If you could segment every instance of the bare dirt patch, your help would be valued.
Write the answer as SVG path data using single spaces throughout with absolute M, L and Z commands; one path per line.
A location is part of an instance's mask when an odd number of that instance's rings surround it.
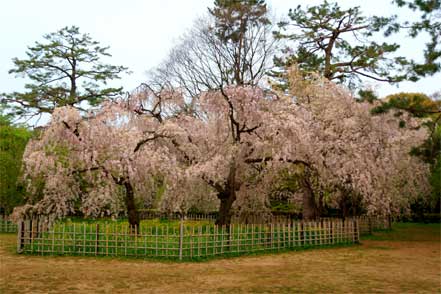
M 399 225 L 392 233 L 379 233 L 369 240 L 365 240 L 358 246 L 300 251 L 279 254 L 243 257 L 197 263 L 182 263 L 156 262 L 132 259 L 30 256 L 19 255 L 14 252 L 15 235 L 9 234 L 0 235 L 0 293 L 190 293 L 441 293 L 440 243 L 439 226 L 427 225 Z

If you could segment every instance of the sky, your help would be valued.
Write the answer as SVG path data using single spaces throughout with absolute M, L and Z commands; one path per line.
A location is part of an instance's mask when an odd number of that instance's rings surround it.
M 156 66 L 163 60 L 182 34 L 191 27 L 195 19 L 207 13 L 207 7 L 212 6 L 214 0 L 93 0 L 78 0 L 74 1 L 56 0 L 0 0 L 0 92 L 21 91 L 26 80 L 7 73 L 13 66 L 12 57 L 24 58 L 26 49 L 37 41 L 43 41 L 42 35 L 59 30 L 62 27 L 74 25 L 80 27 L 80 32 L 89 33 L 93 39 L 105 46 L 110 46 L 109 53 L 113 54 L 108 63 L 127 66 L 132 73 L 123 75 L 122 79 L 110 85 L 123 86 L 126 91 L 130 91 L 146 79 L 146 72 Z M 370 83 L 380 96 L 398 92 L 423 92 L 429 94 L 441 90 L 441 74 L 414 83 L 408 82 L 400 83 L 398 87 L 385 84 Z M 357 1 L 349 0 L 336 1 L 345 8 L 359 5 L 366 16 L 373 15 L 389 15 L 397 12 L 402 19 L 418 20 L 417 16 L 404 9 L 398 9 L 386 0 Z M 402 34 L 386 41 L 398 41 L 402 46 L 400 54 L 416 58 L 421 57 L 425 38 L 411 39 Z M 300 4 L 304 6 L 321 3 L 321 1 L 308 0 L 266 0 L 276 18 L 286 17 L 288 10 Z

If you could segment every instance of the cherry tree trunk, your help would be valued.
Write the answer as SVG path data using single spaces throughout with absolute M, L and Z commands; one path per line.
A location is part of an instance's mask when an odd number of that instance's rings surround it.
M 345 219 L 349 217 L 354 216 L 357 214 L 357 208 L 358 202 L 357 204 L 357 199 L 354 199 L 354 195 L 352 195 L 350 190 L 346 189 L 343 188 L 341 191 L 342 195 L 339 202 L 339 207 L 341 212 L 341 216 L 344 220 Z
M 349 217 L 349 213 L 348 200 L 346 195 L 343 195 L 343 196 L 339 203 L 339 207 L 341 212 L 341 215 L 342 219 L 347 219 L 345 218 Z
M 233 204 L 236 199 L 236 196 L 233 190 L 232 192 L 219 194 L 218 197 L 220 200 L 220 204 L 219 213 L 218 217 L 216 221 L 216 225 L 229 225 L 231 222 L 232 212 L 232 208 Z
M 218 217 L 216 221 L 216 225 L 229 225 L 231 222 L 232 212 L 232 208 L 233 204 L 236 199 L 236 181 L 235 177 L 236 173 L 236 167 L 234 161 L 230 167 L 229 173 L 224 190 L 217 193 L 221 203 L 220 204 L 219 213 Z
M 324 194 L 321 190 L 319 193 L 319 198 L 317 210 L 318 217 L 322 216 L 324 214 L 325 210 L 323 201 L 324 195 Z
M 307 168 L 301 182 L 303 187 L 303 195 L 302 199 L 303 209 L 302 216 L 304 220 L 311 220 L 315 219 L 319 217 L 319 213 L 317 204 L 315 199 L 315 195 L 313 190 L 313 186 L 310 180 L 310 176 L 311 176 L 309 168 L 308 170 Z
M 305 187 L 303 193 L 303 219 L 308 220 L 316 219 L 318 216 L 318 209 L 316 203 L 314 194 L 311 188 L 309 187 Z
M 124 184 L 126 195 L 126 199 L 125 197 L 128 216 L 128 220 L 131 228 L 134 231 L 136 227 L 136 231 L 139 232 L 139 214 L 136 207 L 134 196 L 134 191 L 132 186 L 130 182 L 125 180 Z

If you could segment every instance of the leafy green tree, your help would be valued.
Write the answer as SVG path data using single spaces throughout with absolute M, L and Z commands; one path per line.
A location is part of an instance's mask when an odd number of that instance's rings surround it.
M 410 113 L 414 116 L 420 118 L 433 116 L 435 119 L 441 111 L 441 105 L 440 101 L 433 100 L 428 96 L 422 93 L 416 93 L 400 92 L 402 93 L 393 94 L 389 95 L 382 99 L 382 103 L 378 106 L 372 109 L 373 114 L 383 113 L 389 111 L 390 109 L 394 109 L 402 111 L 406 111 Z M 397 115 L 401 115 L 402 112 L 398 112 Z
M 358 92 L 358 100 L 361 102 L 365 102 L 372 103 L 377 100 L 378 100 L 378 97 L 374 91 L 370 89 L 360 89 Z
M 385 32 L 386 37 L 401 30 L 406 30 L 410 37 L 414 38 L 422 33 L 426 33 L 429 37 L 429 41 L 425 44 L 424 57 L 424 62 L 418 62 L 412 61 L 413 69 L 417 76 L 429 76 L 441 71 L 441 0 L 412 0 L 408 1 L 404 0 L 392 0 L 398 7 L 406 7 L 416 13 L 420 13 L 421 16 L 419 20 L 415 21 L 406 20 L 402 22 L 399 22 L 396 15 L 392 16 L 388 28 Z
M 32 132 L 25 128 L 20 126 L 15 126 L 11 124 L 10 117 L 0 114 L 0 214 L 7 214 L 11 213 L 14 207 L 23 203 L 24 191 L 24 187 L 18 181 L 20 174 L 23 153 L 28 141 L 32 137 Z
M 297 64 L 302 71 L 309 72 L 320 72 L 326 79 L 339 82 L 344 82 L 350 85 L 359 81 L 361 77 L 387 82 L 398 82 L 407 78 L 406 71 L 394 72 L 393 69 L 404 68 L 409 64 L 404 57 L 388 57 L 399 48 L 399 44 L 379 43 L 372 40 L 372 35 L 386 26 L 389 20 L 384 18 L 368 18 L 362 15 L 359 7 L 344 9 L 340 8 L 338 4 L 325 1 L 321 4 L 304 8 L 300 5 L 289 11 L 290 21 L 279 22 L 279 31 L 274 34 L 277 38 L 287 41 L 287 45 L 282 51 L 282 56 L 275 57 L 275 64 L 280 69 L 271 73 L 275 77 L 281 79 L 280 85 L 286 87 L 285 73 L 284 69 L 290 65 Z
M 26 59 L 13 58 L 15 67 L 9 71 L 9 73 L 28 78 L 30 82 L 24 85 L 27 92 L 21 93 L 15 92 L 8 94 L 3 94 L 2 104 L 6 104 L 12 113 L 19 116 L 33 116 L 45 113 L 52 113 L 55 107 L 65 106 L 69 105 L 81 110 L 91 106 L 95 106 L 106 97 L 111 97 L 121 93 L 122 88 L 105 87 L 108 81 L 119 78 L 119 75 L 128 69 L 122 66 L 116 66 L 103 63 L 100 58 L 111 56 L 108 52 L 109 47 L 102 47 L 87 34 L 81 34 L 78 27 L 73 26 L 63 28 L 58 31 L 44 36 L 45 42 L 36 42 L 34 46 L 28 47 Z

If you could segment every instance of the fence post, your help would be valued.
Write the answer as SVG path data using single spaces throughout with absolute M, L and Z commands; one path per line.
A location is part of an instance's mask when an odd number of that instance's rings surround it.
M 356 237 L 356 243 L 360 243 L 360 236 L 359 238 L 360 234 L 359 221 L 359 219 L 355 219 L 355 223 L 354 225 L 356 232 L 355 239 Z
M 23 252 L 24 242 L 24 222 L 23 220 L 19 220 L 18 225 L 17 243 L 17 253 L 21 253 Z
M 135 243 L 134 248 L 135 252 L 135 256 L 138 256 L 138 236 L 139 232 L 138 232 L 140 225 L 139 227 L 139 224 L 135 226 L 135 237 L 134 235 Z M 106 228 L 106 256 L 108 251 L 107 246 L 108 248 L 107 231 L 107 223 L 105 224 Z M 167 235 L 168 233 L 168 226 L 167 228 Z M 168 241 L 168 236 L 167 239 Z
M 76 233 L 75 222 L 73 222 L 73 253 L 76 254 Z
M 251 239 L 251 245 L 252 243 L 251 247 L 251 250 L 254 251 L 254 245 L 255 247 L 254 240 L 254 224 L 251 224 L 251 232 L 252 230 Z
M 183 245 L 184 231 L 183 218 L 182 215 L 180 220 L 179 235 L 179 260 L 182 260 L 183 250 Z
M 223 254 L 224 250 L 224 238 L 225 226 L 223 225 L 221 225 L 221 252 L 219 253 Z
M 30 221 L 30 231 L 29 229 L 30 235 L 30 240 L 31 252 L 35 251 L 34 250 L 34 222 L 34 218 L 32 218 L 28 221 Z
M 272 222 L 270 225 L 270 250 L 273 250 L 273 241 L 274 229 L 273 225 L 274 226 Z
M 99 237 L 99 225 L 100 224 L 96 223 L 96 235 L 95 250 L 95 255 L 99 254 L 98 253 L 98 249 Z
M 83 255 L 86 255 L 86 225 L 83 221 L 82 226 L 83 224 Z
M 108 254 L 108 238 L 109 234 L 108 229 L 108 225 L 106 221 L 105 226 L 105 233 L 106 243 L 105 241 L 106 247 L 106 257 Z M 136 225 L 135 227 L 135 232 L 136 230 Z M 75 230 L 75 227 L 74 228 Z
M 358 231 L 356 218 L 354 217 L 352 221 L 353 229 L 353 243 L 358 243 L 359 240 L 357 238 L 358 232 L 356 231 Z
M 368 218 L 368 225 L 369 235 L 372 235 L 373 231 L 372 221 L 372 217 L 368 216 L 370 217 L 366 217 Z
M 334 236 L 334 220 L 331 219 L 330 222 L 330 244 L 334 244 L 335 243 Z

